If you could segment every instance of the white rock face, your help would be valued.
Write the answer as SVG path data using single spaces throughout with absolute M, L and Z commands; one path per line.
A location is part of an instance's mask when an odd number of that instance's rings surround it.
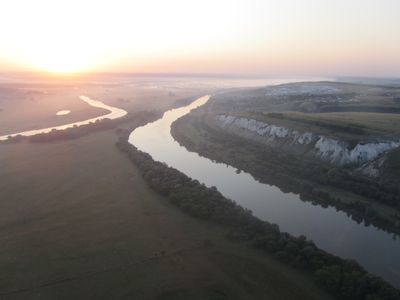
M 297 139 L 297 143 L 302 144 L 308 144 L 312 142 L 315 137 L 314 136 L 312 133 L 306 132 L 307 133 L 299 134 L 299 135 Z
M 228 127 L 233 126 L 249 131 L 265 138 L 269 141 L 284 139 L 294 144 L 305 145 L 313 145 L 313 149 L 318 157 L 331 163 L 343 165 L 348 164 L 356 164 L 360 165 L 367 162 L 372 161 L 377 158 L 382 154 L 390 150 L 400 146 L 400 141 L 390 141 L 371 143 L 358 143 L 353 149 L 349 149 L 349 145 L 345 142 L 309 132 L 301 133 L 295 130 L 266 123 L 251 119 L 240 117 L 236 117 L 228 115 L 217 115 L 217 123 L 222 127 Z
M 314 146 L 321 158 L 334 162 L 338 160 L 339 163 L 344 163 L 344 161 L 346 154 L 346 144 L 342 142 L 332 139 L 321 136 L 315 144 Z
M 367 162 L 363 164 L 358 168 L 357 167 L 357 171 L 362 173 L 370 177 L 378 177 L 380 174 L 381 167 L 382 167 L 386 160 L 387 156 L 383 156 L 385 155 L 379 157 L 379 158 L 372 161 Z
M 353 149 L 348 149 L 348 145 L 344 142 L 339 141 L 332 139 L 321 137 L 314 146 L 319 152 L 322 158 L 326 158 L 333 163 L 346 164 L 352 163 L 359 164 L 371 161 L 375 159 L 380 155 L 390 150 L 400 146 L 400 142 L 388 141 L 389 142 L 370 143 L 364 144 L 360 143 L 356 145 Z
M 287 128 L 269 124 L 252 119 L 249 119 L 241 117 L 236 117 L 224 115 L 219 115 L 218 118 L 219 124 L 223 127 L 233 125 L 245 130 L 250 130 L 248 131 L 254 132 L 261 136 L 265 136 L 271 139 L 278 138 L 289 138 L 293 141 L 297 142 L 300 144 L 308 144 L 312 142 L 315 136 L 311 133 L 307 133 L 301 134 L 299 132 Z

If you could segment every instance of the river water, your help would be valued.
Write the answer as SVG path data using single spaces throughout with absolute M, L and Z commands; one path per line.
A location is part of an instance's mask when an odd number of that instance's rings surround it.
M 129 142 L 142 151 L 149 153 L 155 160 L 163 162 L 179 170 L 194 179 L 209 186 L 216 186 L 223 195 L 234 200 L 242 206 L 252 210 L 254 215 L 264 220 L 278 224 L 281 230 L 296 236 L 303 235 L 314 241 L 317 246 L 329 252 L 345 258 L 355 259 L 369 271 L 384 278 L 395 286 L 400 288 L 400 240 L 395 238 L 391 235 L 370 225 L 358 224 L 345 214 L 331 207 L 325 208 L 301 201 L 298 195 L 290 193 L 285 193 L 275 186 L 260 183 L 249 174 L 244 172 L 237 174 L 236 169 L 230 166 L 212 161 L 187 150 L 176 142 L 171 135 L 171 124 L 180 117 L 188 113 L 193 109 L 208 102 L 209 96 L 205 96 L 198 99 L 189 105 L 166 112 L 161 119 L 134 130 L 129 137 Z
M 116 119 L 124 116 L 128 113 L 125 110 L 107 105 L 100 101 L 94 100 L 88 97 L 84 96 L 80 96 L 81 101 L 82 100 L 91 106 L 104 109 L 110 112 L 109 113 L 82 121 L 75 122 L 62 125 L 45 128 L 26 131 L 9 134 L 0 136 L 0 141 L 6 140 L 10 137 L 13 137 L 18 135 L 25 136 L 32 136 L 38 134 L 44 133 L 48 133 L 53 130 L 63 130 L 77 126 L 85 125 L 104 119 Z
M 288 232 L 295 236 L 304 235 L 311 239 L 322 249 L 345 258 L 351 258 L 356 260 L 372 273 L 383 277 L 395 286 L 400 288 L 400 241 L 389 234 L 372 226 L 367 227 L 354 221 L 344 213 L 336 211 L 333 207 L 325 208 L 301 201 L 298 195 L 282 192 L 279 188 L 256 181 L 250 174 L 243 172 L 238 174 L 233 167 L 212 161 L 193 152 L 188 151 L 174 140 L 170 132 L 172 123 L 195 108 L 205 104 L 210 96 L 205 96 L 198 99 L 189 105 L 166 112 L 161 119 L 138 128 L 131 133 L 129 141 L 139 149 L 150 154 L 155 160 L 164 162 L 191 177 L 209 186 L 216 186 L 221 193 L 234 200 L 242 206 L 252 210 L 254 215 L 264 220 L 278 224 L 281 230 Z M 127 114 L 125 110 L 109 106 L 85 96 L 79 97 L 91 106 L 102 108 L 110 112 L 101 116 L 81 121 L 58 126 L 21 132 L 0 136 L 0 141 L 16 135 L 30 136 L 41 133 L 47 133 L 54 129 L 62 130 L 77 126 L 85 125 L 105 118 L 112 119 L 120 118 Z

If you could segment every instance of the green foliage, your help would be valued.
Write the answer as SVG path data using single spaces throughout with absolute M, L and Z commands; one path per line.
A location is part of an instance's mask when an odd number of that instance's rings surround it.
M 297 268 L 302 269 L 313 274 L 317 283 L 328 292 L 340 299 L 400 299 L 400 293 L 383 280 L 370 275 L 359 265 L 355 261 L 344 260 L 319 249 L 314 244 L 303 236 L 297 238 L 280 231 L 277 225 L 262 221 L 252 215 L 250 211 L 241 207 L 231 200 L 226 198 L 215 188 L 209 188 L 190 178 L 181 172 L 162 163 L 154 161 L 149 154 L 140 151 L 127 142 L 127 136 L 122 136 L 116 144 L 119 149 L 127 154 L 130 159 L 139 167 L 145 180 L 155 191 L 167 197 L 168 201 L 187 213 L 195 217 L 212 221 L 226 226 L 230 229 L 229 238 L 244 241 L 266 252 L 273 254 L 278 259 Z
M 62 130 L 58 130 L 54 129 L 47 133 L 42 133 L 31 136 L 24 136 L 18 135 L 14 137 L 9 137 L 5 142 L 9 143 L 13 143 L 27 141 L 31 143 L 40 143 L 55 142 L 65 140 L 75 139 L 92 133 L 115 128 L 119 125 L 129 121 L 132 122 L 138 126 L 148 123 L 150 121 L 157 119 L 161 114 L 153 111 L 142 111 L 131 114 L 122 118 L 112 120 L 106 119 L 98 120 L 89 124 L 80 126 L 76 126 L 66 129 Z
M 172 133 L 177 140 L 187 148 L 213 160 L 220 161 L 252 174 L 259 181 L 278 186 L 281 190 L 300 194 L 301 200 L 316 203 L 325 207 L 332 206 L 351 215 L 354 220 L 360 223 L 372 224 L 390 232 L 400 233 L 400 226 L 398 226 L 396 218 L 378 213 L 368 202 L 352 201 L 343 201 L 339 196 L 322 191 L 317 187 L 326 186 L 352 193 L 371 200 L 391 207 L 400 211 L 400 186 L 396 181 L 396 177 L 378 179 L 357 175 L 350 170 L 342 168 L 341 169 L 326 165 L 312 159 L 308 159 L 281 151 L 277 148 L 269 147 L 233 134 L 227 131 L 222 131 L 204 122 L 196 123 L 196 117 L 192 114 L 182 117 L 172 125 Z M 195 144 L 182 128 L 186 128 L 195 121 L 196 132 L 207 132 L 207 139 L 201 137 L 202 143 Z

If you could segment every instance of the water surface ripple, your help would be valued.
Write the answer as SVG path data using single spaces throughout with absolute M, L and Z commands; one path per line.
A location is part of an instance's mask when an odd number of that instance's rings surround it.
M 200 156 L 196 153 L 190 152 L 175 141 L 170 132 L 172 123 L 195 108 L 208 102 L 209 96 L 205 96 L 198 99 L 189 105 L 166 112 L 161 119 L 136 129 L 130 134 L 129 142 L 140 150 L 148 153 L 156 160 L 167 164 L 179 170 L 194 179 L 209 186 L 216 186 L 223 195 L 234 200 L 242 206 L 252 210 L 254 215 L 264 220 L 278 224 L 282 231 L 286 231 L 295 236 L 304 235 L 315 242 L 318 247 L 341 257 L 355 259 L 369 271 L 386 279 L 396 287 L 400 287 L 400 241 L 395 239 L 389 234 L 370 225 L 358 224 L 343 212 L 337 211 L 332 207 L 325 208 L 311 203 L 301 201 L 298 195 L 291 193 L 284 193 L 277 187 L 261 183 L 254 179 L 250 174 L 243 172 L 237 174 L 236 169 L 232 167 Z

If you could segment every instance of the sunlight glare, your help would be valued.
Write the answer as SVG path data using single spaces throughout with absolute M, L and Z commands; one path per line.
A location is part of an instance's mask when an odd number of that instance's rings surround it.
M 398 12 L 400 8 L 400 1 L 392 0 L 317 1 L 313 0 L 294 1 L 290 0 L 168 0 L 96 0 L 1 0 L 0 5 L 0 34 L 0 68 L 13 63 L 21 68 L 64 73 L 85 71 L 108 70 L 154 72 L 249 72 L 253 73 L 274 72 L 319 72 L 327 68 L 332 72 L 348 73 L 352 72 L 363 73 L 366 69 L 377 73 L 377 67 L 384 74 L 397 73 L 400 65 L 399 54 L 400 48 Z
M 122 0 L 110 1 L 79 1 L 75 0 L 63 1 L 40 0 L 36 1 L 15 0 L 8 3 L 6 17 L 0 20 L 0 24 L 13 29 L 5 32 L 3 41 L 5 49 L 9 48 L 9 58 L 35 69 L 54 72 L 76 72 L 102 67 L 116 59 L 127 56 L 135 56 L 142 61 L 144 57 L 154 54 L 160 56 L 166 56 L 179 50 L 179 54 L 213 48 L 213 44 L 226 34 L 231 19 L 229 1 L 223 0 L 213 6 L 215 11 L 209 11 L 208 6 L 203 3 L 197 4 L 180 0 L 172 0 L 167 3 L 160 1 L 126 1 Z M 10 16 L 18 15 L 21 22 Z M 202 16 L 208 16 L 203 21 Z

